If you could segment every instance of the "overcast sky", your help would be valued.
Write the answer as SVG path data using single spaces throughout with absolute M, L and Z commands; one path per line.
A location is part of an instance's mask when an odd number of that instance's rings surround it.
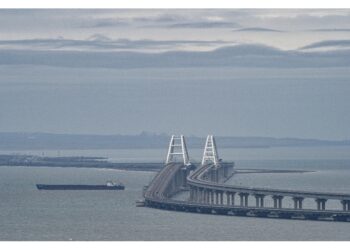
M 350 39 L 350 10 L 253 10 L 146 10 L 57 10 L 1 10 L 0 21 L 0 40 L 47 39 L 94 40 L 143 40 L 168 41 L 179 40 L 184 42 L 176 46 L 163 44 L 145 46 L 141 45 L 136 49 L 172 50 L 184 49 L 197 50 L 206 50 L 225 45 L 225 44 L 256 43 L 268 45 L 283 49 L 296 49 L 323 40 L 343 40 Z M 204 41 L 211 41 L 211 44 L 200 43 Z M 123 49 L 135 49 L 133 45 L 131 48 L 123 47 Z M 189 42 L 198 40 L 198 44 Z M 73 49 L 68 46 L 64 49 Z
M 334 139 L 350 139 L 349 97 L 350 93 L 350 10 L 143 10 L 0 10 L 0 131 L 106 134 L 135 134 L 145 131 L 160 133 L 179 133 L 202 136 L 211 133 L 219 135 L 246 136 L 265 136 Z

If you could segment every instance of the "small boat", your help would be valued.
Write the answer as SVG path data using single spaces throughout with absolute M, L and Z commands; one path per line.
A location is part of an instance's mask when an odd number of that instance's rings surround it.
M 109 181 L 104 185 L 91 185 L 81 184 L 83 185 L 77 184 L 36 184 L 37 189 L 40 190 L 124 190 L 125 186 L 121 183 L 117 184 L 115 182 Z

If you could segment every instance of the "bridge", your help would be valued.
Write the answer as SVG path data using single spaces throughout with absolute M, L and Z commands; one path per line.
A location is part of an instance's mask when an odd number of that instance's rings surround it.
M 212 135 L 208 135 L 204 149 L 203 157 L 200 165 L 196 166 L 190 162 L 184 136 L 173 136 L 170 141 L 169 148 L 164 168 L 160 170 L 148 186 L 144 190 L 143 196 L 145 206 L 162 209 L 190 212 L 225 215 L 291 219 L 321 220 L 328 221 L 350 221 L 350 194 L 342 193 L 320 192 L 277 189 L 268 188 L 250 187 L 226 184 L 226 181 L 240 172 L 234 168 L 234 162 L 224 162 L 219 158 L 217 149 L 215 139 Z M 189 191 L 189 197 L 185 200 L 174 199 L 174 196 L 180 191 Z M 339 205 L 338 209 L 327 209 L 326 204 L 328 200 L 337 200 Z M 293 209 L 283 206 L 283 200 L 287 197 L 292 198 L 294 205 Z M 303 203 L 305 199 L 312 199 L 315 203 L 314 208 L 304 208 Z M 264 200 L 268 197 L 272 198 L 273 202 L 273 206 L 266 206 Z M 255 197 L 255 204 L 249 204 L 249 197 Z

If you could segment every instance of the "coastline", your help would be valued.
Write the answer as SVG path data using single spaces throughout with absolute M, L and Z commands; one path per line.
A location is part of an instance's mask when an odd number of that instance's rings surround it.
M 83 168 L 106 169 L 114 169 L 132 171 L 150 171 L 154 172 L 157 171 L 163 167 L 163 163 L 116 163 L 107 161 L 107 158 L 99 157 L 83 157 L 79 156 L 69 157 L 44 157 L 29 155 L 0 155 L 0 166 L 12 166 L 35 167 L 68 167 Z
M 108 161 L 108 158 L 102 157 L 71 156 L 65 157 L 45 157 L 30 155 L 0 155 L 0 167 L 3 166 L 12 167 L 10 166 L 25 167 L 49 167 L 72 168 L 102 169 L 109 170 L 139 171 L 150 172 L 156 172 L 163 168 L 164 163 L 160 162 L 134 162 L 136 163 L 128 162 L 124 162 L 117 163 Z M 237 168 L 238 174 L 261 173 L 300 173 L 313 172 L 315 171 L 296 169 L 298 170 L 290 169 L 267 169 L 245 168 L 241 169 Z

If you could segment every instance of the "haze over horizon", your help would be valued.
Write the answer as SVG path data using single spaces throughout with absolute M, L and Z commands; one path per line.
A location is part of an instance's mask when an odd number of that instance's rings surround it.
M 0 132 L 40 132 L 72 134 L 138 134 L 142 131 L 171 134 L 176 133 L 199 136 L 210 134 L 225 136 L 243 136 L 284 137 L 345 140 L 350 138 L 349 96 L 350 92 L 350 9 L 317 10 L 279 9 L 242 10 L 238 9 L 212 10 L 52 10 L 11 10 L 1 9 L 0 17 Z

